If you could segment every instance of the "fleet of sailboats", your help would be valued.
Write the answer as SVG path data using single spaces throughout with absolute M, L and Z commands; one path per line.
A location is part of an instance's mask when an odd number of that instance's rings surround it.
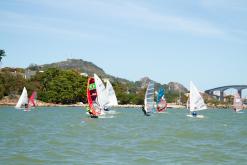
M 115 92 L 109 80 L 107 80 L 106 84 L 106 88 L 103 82 L 98 76 L 97 74 L 94 74 L 94 76 L 88 78 L 87 93 L 87 97 L 89 106 L 89 110 L 88 110 L 92 118 L 93 117 L 98 117 L 98 116 L 107 114 L 110 108 L 118 105 L 118 103 Z
M 95 117 L 96 118 L 101 115 L 105 115 L 108 110 L 113 107 L 118 105 L 117 97 L 110 81 L 106 79 L 106 86 L 96 73 L 94 76 L 88 78 L 87 89 L 88 111 L 91 117 Z M 161 87 L 157 93 L 157 103 L 154 99 L 155 94 L 154 89 L 155 89 L 155 85 L 153 81 L 149 81 L 145 94 L 143 110 L 145 111 L 145 114 L 149 114 L 157 112 L 164 112 L 167 108 L 167 104 L 165 98 L 165 90 Z M 205 116 L 197 114 L 199 111 L 207 109 L 207 106 L 204 101 L 199 91 L 192 81 L 190 81 L 190 89 L 189 98 L 187 102 L 187 109 L 189 109 L 190 114 L 186 115 L 189 117 L 203 118 Z M 17 109 L 24 109 L 24 111 L 30 111 L 31 107 L 36 107 L 36 100 L 37 94 L 35 90 L 28 100 L 28 94 L 25 86 L 22 91 L 21 95 L 15 107 Z M 237 92 L 234 97 L 233 105 L 234 111 L 238 112 L 243 110 L 243 103 L 241 98 Z

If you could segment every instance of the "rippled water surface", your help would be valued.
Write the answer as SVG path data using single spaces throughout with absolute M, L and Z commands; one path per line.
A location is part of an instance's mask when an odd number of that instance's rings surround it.
M 96 164 L 100 165 L 119 164 L 139 165 L 152 164 L 236 164 L 246 164 L 247 160 L 247 110 L 243 113 L 235 113 L 229 110 L 206 110 L 199 113 L 206 117 L 201 119 L 190 118 L 186 116 L 187 110 L 168 109 L 166 113 L 153 115 L 148 117 L 144 116 L 140 109 L 112 109 L 117 113 L 109 115 L 104 118 L 94 119 L 88 118 L 84 110 L 78 107 L 41 107 L 29 112 L 25 112 L 21 110 L 16 110 L 12 107 L 0 107 L 0 164 L 21 164 L 25 165 L 34 164 Z

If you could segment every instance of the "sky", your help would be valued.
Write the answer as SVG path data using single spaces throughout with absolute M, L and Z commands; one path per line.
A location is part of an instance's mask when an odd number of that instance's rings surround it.
M 2 67 L 26 67 L 32 64 L 44 64 L 62 61 L 72 58 L 81 59 L 92 62 L 103 69 L 106 73 L 131 80 L 136 81 L 145 76 L 161 83 L 167 83 L 171 81 L 179 82 L 188 87 L 191 79 L 199 89 L 204 90 L 226 85 L 247 85 L 247 79 L 246 73 L 247 67 L 247 0 L 152 0 L 59 0 L 9 0 L 0 2 L 0 49 L 4 49 L 7 56 L 2 59 Z

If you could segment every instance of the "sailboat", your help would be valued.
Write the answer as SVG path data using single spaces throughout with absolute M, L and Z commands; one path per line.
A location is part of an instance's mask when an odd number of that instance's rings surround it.
M 94 74 L 95 86 L 96 86 L 97 96 L 97 100 L 99 105 L 101 109 L 101 114 L 103 114 L 106 112 L 104 111 L 108 109 L 107 105 L 109 104 L 109 100 L 105 86 L 101 79 L 99 78 L 97 74 Z
M 162 88 L 160 88 L 158 92 L 157 99 L 157 112 L 164 112 L 167 108 L 167 104 L 165 98 L 165 90 Z
M 35 91 L 34 90 L 28 101 L 28 104 L 27 109 L 23 110 L 26 111 L 30 111 L 31 106 L 32 107 L 36 107 L 37 103 L 36 105 L 37 92 Z
M 24 87 L 21 95 L 15 107 L 16 109 L 20 109 L 27 108 L 28 102 L 28 96 L 26 88 Z
M 108 98 L 108 104 L 107 105 L 108 107 L 117 106 L 118 104 L 117 98 L 114 90 L 109 80 L 107 80 L 106 85 L 106 90 Z
M 190 81 L 190 87 L 189 104 L 189 109 L 191 113 L 192 114 L 186 115 L 189 117 L 193 117 L 202 118 L 205 116 L 201 115 L 197 115 L 197 113 L 196 115 L 197 111 L 208 109 L 207 108 L 206 104 L 205 104 L 203 99 L 198 90 L 192 81 Z
M 101 110 L 98 104 L 97 99 L 97 95 L 98 97 L 96 88 L 95 79 L 93 77 L 89 77 L 88 79 L 87 86 L 87 99 L 89 107 L 88 106 L 88 111 L 91 117 L 97 118 L 101 113 Z
M 233 105 L 234 111 L 238 112 L 242 110 L 243 110 L 243 103 L 239 94 L 237 92 L 234 96 L 234 100 Z
M 147 87 L 145 95 L 144 104 L 144 109 L 147 114 L 149 114 L 153 112 L 155 112 L 154 103 L 155 105 L 154 98 L 154 82 L 152 81 L 150 81 Z

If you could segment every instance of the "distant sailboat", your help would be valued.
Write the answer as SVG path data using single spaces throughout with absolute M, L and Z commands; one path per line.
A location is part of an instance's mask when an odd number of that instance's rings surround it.
M 109 80 L 107 80 L 106 85 L 106 90 L 108 98 L 109 103 L 107 105 L 108 107 L 117 106 L 118 104 L 117 98 L 114 90 Z
M 32 107 L 36 107 L 38 105 L 36 104 L 37 92 L 35 91 L 34 90 L 28 101 L 28 105 L 27 109 L 24 110 L 26 111 L 30 111 L 31 106 Z
M 234 98 L 233 107 L 236 112 L 238 112 L 242 110 L 243 110 L 243 103 L 239 94 L 237 92 L 234 96 Z
M 28 96 L 26 88 L 24 87 L 21 95 L 15 107 L 16 109 L 20 109 L 27 108 L 28 102 Z
M 144 109 L 147 114 L 149 114 L 155 111 L 154 104 L 155 104 L 154 99 L 154 82 L 152 81 L 150 81 L 147 87 L 145 95 L 144 104 Z
M 96 118 L 101 114 L 101 110 L 97 101 L 97 92 L 95 83 L 95 79 L 93 77 L 89 77 L 88 79 L 87 88 L 87 97 L 89 108 L 88 106 L 88 111 L 91 117 L 94 118 L 92 117 Z
M 191 114 L 186 116 L 193 117 L 203 118 L 203 115 L 197 115 L 197 111 L 202 110 L 208 109 L 207 108 L 206 104 L 205 104 L 203 99 L 195 85 L 194 85 L 192 81 L 190 83 L 190 88 L 189 103 L 189 107 Z
M 160 88 L 158 92 L 157 99 L 157 112 L 164 112 L 167 108 L 167 104 L 165 98 L 165 90 L 162 88 Z

